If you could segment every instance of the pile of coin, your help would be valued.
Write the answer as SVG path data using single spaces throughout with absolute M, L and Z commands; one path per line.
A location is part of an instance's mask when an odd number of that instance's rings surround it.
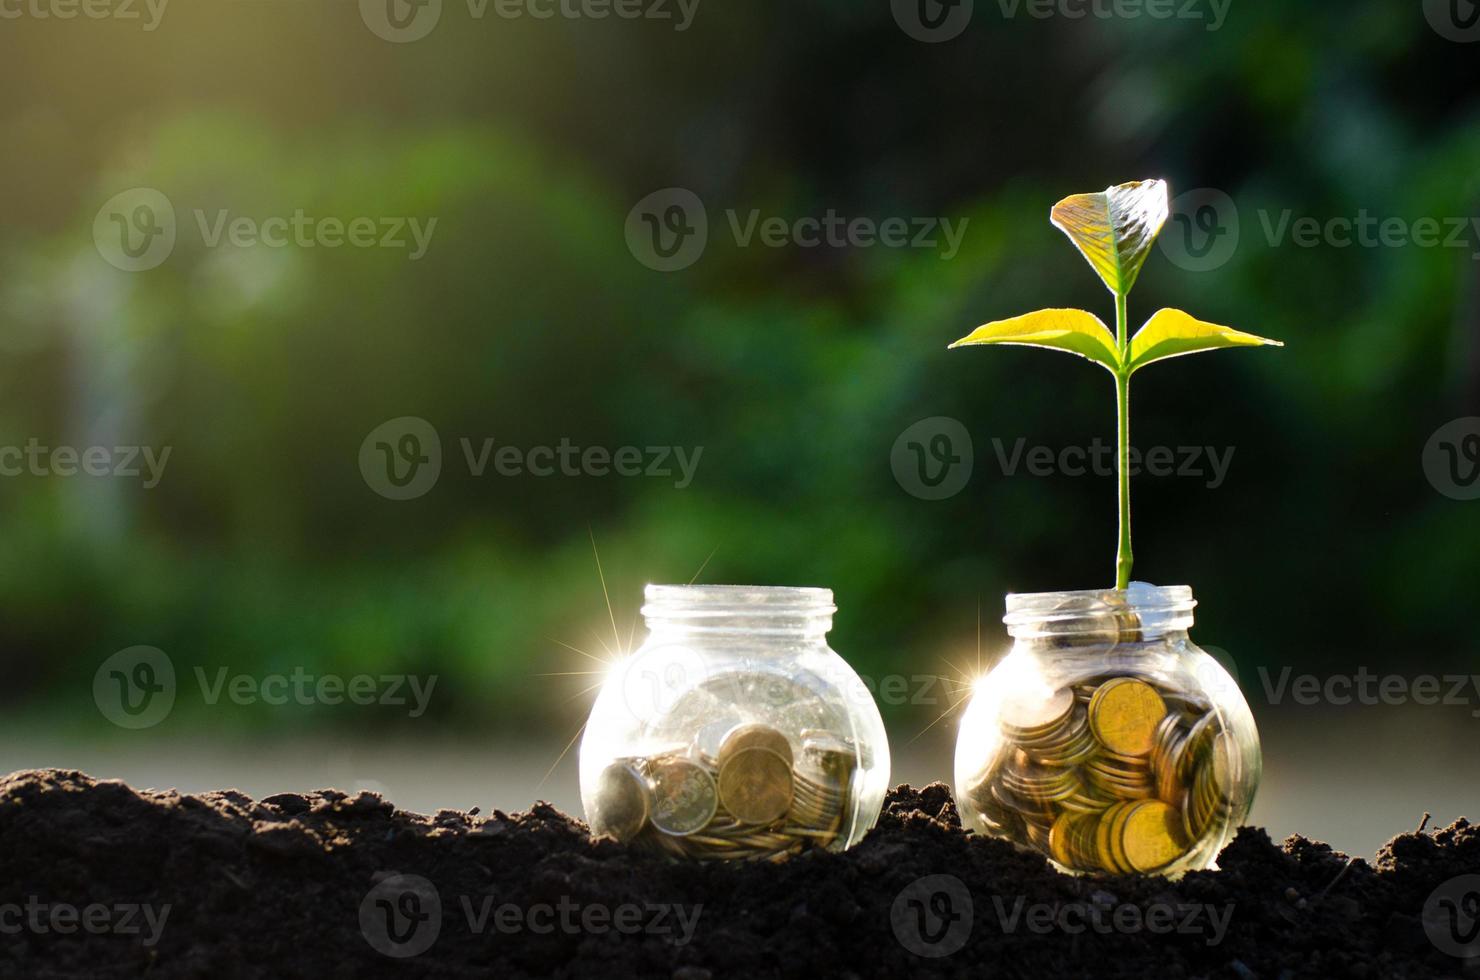
M 1212 705 L 1203 698 L 1170 687 L 1153 676 L 1122 672 L 1085 678 L 1052 692 L 1012 693 L 1005 697 L 1000 711 L 1001 744 L 964 795 L 990 831 L 1035 848 L 1071 870 L 1150 873 L 1169 866 L 1194 849 L 1210 831 L 1221 831 L 1231 812 L 1238 758 L 1235 744 Z
M 740 724 L 725 732 L 714 755 L 694 744 L 665 746 L 653 752 L 614 760 L 600 775 L 592 818 L 592 830 L 679 858 L 705 860 L 783 860 L 808 848 L 827 848 L 839 839 L 849 810 L 858 755 L 850 741 L 818 730 L 802 731 L 799 759 L 785 733 L 763 724 Z

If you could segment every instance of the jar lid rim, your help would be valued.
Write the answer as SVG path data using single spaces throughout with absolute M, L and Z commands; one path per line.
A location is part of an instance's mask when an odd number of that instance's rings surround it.
M 648 584 L 645 589 L 643 615 L 668 613 L 709 614 L 832 613 L 836 609 L 832 590 L 828 588 L 754 585 L 680 585 Z
M 1125 590 L 1107 589 L 1033 593 L 1009 593 L 1005 599 L 1006 613 L 1002 621 L 1009 626 L 1111 614 L 1120 611 L 1168 614 L 1190 613 L 1197 604 L 1190 585 L 1156 586 L 1135 581 Z

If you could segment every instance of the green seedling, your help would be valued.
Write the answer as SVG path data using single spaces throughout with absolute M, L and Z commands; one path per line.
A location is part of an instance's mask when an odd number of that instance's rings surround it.
M 1168 189 L 1162 179 L 1121 184 L 1101 193 L 1073 195 L 1053 206 L 1050 221 L 1069 237 L 1115 298 L 1115 334 L 1095 315 L 1079 309 L 1049 309 L 985 324 L 950 347 L 999 344 L 1023 345 L 1068 351 L 1104 366 L 1116 379 L 1120 523 L 1115 586 L 1124 591 L 1130 583 L 1133 559 L 1129 475 L 1129 382 L 1134 373 L 1145 366 L 1169 358 L 1213 349 L 1283 344 L 1202 320 L 1176 309 L 1160 309 L 1130 338 L 1127 333 L 1127 298 L 1169 212 Z

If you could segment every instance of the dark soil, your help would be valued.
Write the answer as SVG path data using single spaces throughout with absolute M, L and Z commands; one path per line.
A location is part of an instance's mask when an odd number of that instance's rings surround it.
M 1426 932 L 1420 915 L 1434 888 L 1458 875 L 1480 873 L 1480 829 L 1462 821 L 1438 832 L 1401 834 L 1382 850 L 1374 867 L 1297 836 L 1277 847 L 1260 829 L 1245 828 L 1222 856 L 1219 871 L 1192 873 L 1180 879 L 1062 876 L 1037 856 L 962 832 L 946 786 L 893 791 L 877 827 L 862 844 L 842 855 L 819 853 L 778 865 L 673 865 L 640 855 L 610 840 L 590 840 L 583 824 L 544 804 L 514 815 L 442 811 L 431 817 L 402 812 L 372 794 L 286 794 L 258 801 L 232 791 L 193 796 L 145 791 L 67 771 L 20 772 L 0 781 L 0 977 L 594 977 L 993 977 L 1423 977 L 1463 975 L 1470 962 L 1442 952 Z M 1227 914 L 1226 932 L 1210 923 Z

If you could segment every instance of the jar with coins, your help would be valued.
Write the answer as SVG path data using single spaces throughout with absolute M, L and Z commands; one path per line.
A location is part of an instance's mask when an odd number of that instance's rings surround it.
M 1188 639 L 1195 603 L 1189 587 L 1156 587 L 1135 583 L 1125 590 L 1008 595 L 1004 620 L 1015 644 L 1005 658 L 977 683 L 958 732 L 955 777 L 963 823 L 969 828 L 1017 842 L 1046 856 L 1062 870 L 1080 873 L 1138 873 L 1171 875 L 1209 867 L 1248 814 L 1261 772 L 1260 740 L 1248 705 L 1229 671 Z
M 583 806 L 592 831 L 674 859 L 780 861 L 812 849 L 841 850 L 859 841 L 877 819 L 888 784 L 890 757 L 882 720 L 867 686 L 826 641 L 835 609 L 831 590 L 815 588 L 648 585 L 643 613 L 649 633 L 642 646 L 609 670 L 588 721 L 580 748 L 580 777 Z

